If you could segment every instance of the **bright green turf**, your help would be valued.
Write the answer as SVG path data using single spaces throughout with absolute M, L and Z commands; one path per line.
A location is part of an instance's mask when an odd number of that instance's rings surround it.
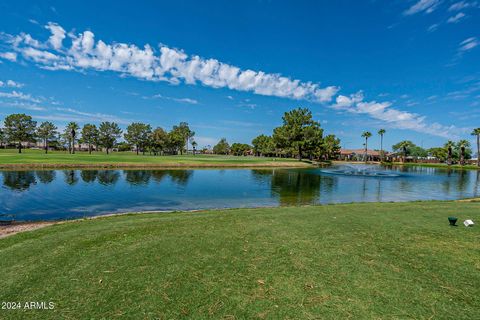
M 432 167 L 437 168 L 442 168 L 446 169 L 450 168 L 455 169 L 461 169 L 478 170 L 480 169 L 477 165 L 471 164 L 469 164 L 462 166 L 458 164 L 448 166 L 447 164 L 443 163 L 404 163 L 398 162 L 400 163 L 394 163 L 395 165 L 414 166 Z
M 242 165 L 249 164 L 257 165 L 262 164 L 271 165 L 280 162 L 298 162 L 298 160 L 292 159 L 278 159 L 250 156 L 246 157 L 240 156 L 198 155 L 170 156 L 137 155 L 132 152 L 116 152 L 108 154 L 101 152 L 97 152 L 90 154 L 87 152 L 76 152 L 76 154 L 69 154 L 63 151 L 50 152 L 46 154 L 41 150 L 24 150 L 20 155 L 15 149 L 0 149 L 0 165 L 5 164 L 102 164 L 114 164 L 118 163 L 125 164 L 157 164 L 161 165 L 176 164 L 186 164 L 199 165 L 203 164 L 210 165 L 233 164 L 238 164 Z
M 451 215 L 480 221 L 479 203 L 439 202 L 416 202 L 410 203 L 381 204 L 377 203 L 262 209 L 246 209 L 189 213 L 174 213 L 127 215 L 57 225 L 0 239 L 0 268 L 1 272 L 0 301 L 53 301 L 57 307 L 50 311 L 14 311 L 0 310 L 0 319 L 111 319 L 115 318 L 136 319 L 253 319 L 257 318 L 274 319 L 478 319 L 480 314 L 480 227 L 449 227 L 447 217 Z

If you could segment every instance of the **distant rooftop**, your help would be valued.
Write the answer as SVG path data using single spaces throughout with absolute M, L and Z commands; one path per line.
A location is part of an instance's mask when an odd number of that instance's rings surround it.
M 341 155 L 351 155 L 355 154 L 360 155 L 364 155 L 365 153 L 365 149 L 341 149 L 340 152 Z M 380 151 L 368 149 L 367 151 L 367 155 L 374 156 L 380 156 Z M 385 155 L 391 154 L 390 153 L 385 151 Z

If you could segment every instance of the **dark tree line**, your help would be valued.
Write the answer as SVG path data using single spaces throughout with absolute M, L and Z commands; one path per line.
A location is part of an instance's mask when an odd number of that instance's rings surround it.
M 13 114 L 6 117 L 4 121 L 4 128 L 0 128 L 0 146 L 14 145 L 18 148 L 18 152 L 22 153 L 23 143 L 41 141 L 46 154 L 50 148 L 65 149 L 74 154 L 78 143 L 86 144 L 89 153 L 102 147 L 108 154 L 114 147 L 123 147 L 123 150 L 131 150 L 133 147 L 137 154 L 148 152 L 156 154 L 182 154 L 187 150 L 189 141 L 195 152 L 197 144 L 193 139 L 195 132 L 191 130 L 186 122 L 176 125 L 168 132 L 159 127 L 153 129 L 149 124 L 135 123 L 130 124 L 123 135 L 125 142 L 121 143 L 118 142 L 123 132 L 117 123 L 105 121 L 98 125 L 86 123 L 82 128 L 75 122 L 68 123 L 63 132 L 59 132 L 57 127 L 51 122 L 46 121 L 37 126 L 37 122 L 33 120 L 31 116 L 24 114 Z
M 168 177 L 172 183 L 182 186 L 186 185 L 193 174 L 193 170 L 125 170 L 123 173 L 124 180 L 130 185 L 148 185 L 152 179 L 156 184 L 161 182 Z M 20 191 L 25 191 L 37 183 L 48 184 L 62 177 L 56 176 L 61 171 L 49 170 L 40 170 L 38 171 L 2 171 L 3 186 L 11 190 Z M 97 183 L 103 185 L 115 185 L 122 177 L 121 170 L 63 170 L 63 180 L 67 185 L 76 185 L 80 180 L 86 183 Z
M 404 140 L 392 146 L 393 151 L 400 154 L 404 163 L 407 157 L 418 158 L 422 158 L 433 157 L 450 165 L 458 162 L 461 165 L 465 165 L 467 159 L 471 159 L 473 153 L 469 141 L 465 140 L 461 140 L 457 142 L 454 142 L 450 140 L 446 142 L 443 146 L 426 149 L 416 145 L 412 141 Z
M 65 149 L 74 154 L 79 143 L 86 145 L 89 152 L 102 148 L 108 154 L 114 147 L 121 151 L 133 150 L 138 154 L 148 152 L 155 154 L 182 154 L 187 151 L 190 143 L 195 155 L 197 144 L 194 139 L 195 132 L 190 129 L 188 123 L 182 122 L 167 131 L 160 127 L 153 129 L 151 125 L 137 122 L 129 124 L 124 133 L 116 122 L 102 122 L 98 127 L 94 124 L 87 123 L 81 127 L 75 122 L 68 123 L 63 132 L 58 132 L 58 128 L 51 122 L 46 121 L 39 124 L 26 114 L 13 114 L 6 117 L 4 121 L 4 129 L 0 129 L 0 146 L 15 145 L 21 154 L 23 143 L 41 141 L 46 154 L 50 148 Z M 213 153 L 220 154 L 247 155 L 252 153 L 256 155 L 288 157 L 329 159 L 335 155 L 340 149 L 340 140 L 333 135 L 323 136 L 323 130 L 318 122 L 313 119 L 311 111 L 307 109 L 298 108 L 284 114 L 282 126 L 275 128 L 271 136 L 261 135 L 252 140 L 252 146 L 241 143 L 234 143 L 230 146 L 226 139 L 222 138 L 213 149 Z M 124 141 L 118 142 L 123 135 Z
M 269 136 L 263 134 L 256 137 L 252 140 L 252 145 L 241 143 L 234 143 L 230 146 L 224 137 L 213 147 L 213 153 L 218 154 L 231 154 L 237 156 L 243 156 L 251 154 L 258 156 L 275 157 L 297 157 L 300 161 L 305 157 L 312 159 L 320 159 L 325 160 L 333 158 L 340 150 L 340 140 L 336 136 L 332 134 L 324 136 L 323 131 L 319 122 L 314 120 L 311 111 L 305 108 L 298 108 L 285 113 L 282 119 L 284 124 L 278 127 L 273 130 L 273 134 Z

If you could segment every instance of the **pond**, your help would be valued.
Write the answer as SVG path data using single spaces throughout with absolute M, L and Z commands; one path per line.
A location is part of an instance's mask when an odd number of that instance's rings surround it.
M 441 200 L 477 197 L 480 193 L 480 171 L 470 170 L 452 170 L 422 167 L 393 167 L 387 169 L 379 166 L 351 165 L 321 169 L 205 169 L 183 170 L 76 170 L 0 171 L 0 214 L 13 214 L 16 220 L 60 220 L 114 213 L 149 211 L 252 207 L 380 201 Z

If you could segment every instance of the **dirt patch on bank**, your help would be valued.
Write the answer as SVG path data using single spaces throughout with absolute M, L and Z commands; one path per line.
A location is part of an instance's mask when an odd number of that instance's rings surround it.
M 10 225 L 4 226 L 0 226 L 0 239 L 21 232 L 34 230 L 58 223 L 59 222 L 31 222 L 27 223 L 14 223 Z

